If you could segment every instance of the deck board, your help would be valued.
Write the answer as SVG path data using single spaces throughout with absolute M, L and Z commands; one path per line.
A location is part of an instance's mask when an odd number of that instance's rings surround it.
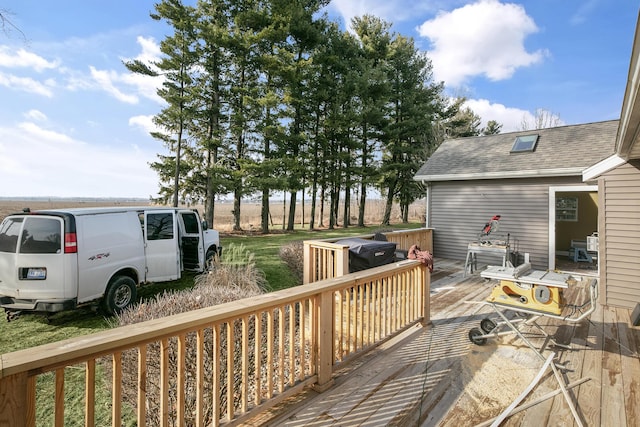
M 578 402 L 579 410 L 586 424 L 590 426 L 600 426 L 602 399 L 601 392 L 602 374 L 603 328 L 603 316 L 604 310 L 599 305 L 590 317 L 589 327 L 585 343 L 583 367 L 583 375 L 587 375 L 592 379 L 580 387 L 578 391 Z
M 464 301 L 484 301 L 495 282 L 482 279 L 478 273 L 462 278 L 463 262 L 437 259 L 431 290 L 431 326 L 415 325 L 360 357 L 336 366 L 333 387 L 320 394 L 310 389 L 245 425 L 312 426 L 449 426 L 476 425 L 490 420 L 501 413 L 542 367 L 541 359 L 515 335 L 491 339 L 483 347 L 470 344 L 467 332 L 485 317 L 496 318 L 495 310 L 485 305 L 468 304 Z M 544 354 L 555 351 L 558 364 L 567 368 L 563 373 L 566 383 L 584 380 L 569 392 L 584 426 L 612 425 L 621 426 L 640 426 L 640 361 L 638 350 L 640 343 L 640 327 L 630 326 L 630 310 L 598 306 L 589 319 L 577 324 L 542 316 L 539 323 L 558 343 L 571 345 L 569 350 L 546 343 Z M 523 403 L 534 402 L 532 406 L 505 420 L 504 426 L 561 426 L 576 425 L 563 393 L 538 403 L 537 398 L 560 387 L 550 370 Z M 567 291 L 565 299 L 580 303 L 588 298 L 585 289 L 576 287 Z M 538 331 L 526 329 L 526 336 L 540 348 L 546 342 Z

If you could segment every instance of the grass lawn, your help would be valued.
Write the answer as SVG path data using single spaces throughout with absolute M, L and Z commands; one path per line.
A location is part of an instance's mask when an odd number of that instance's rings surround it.
M 11 322 L 6 322 L 4 318 L 0 319 L 0 354 L 28 348 L 77 336 L 94 333 L 111 327 L 109 320 L 99 311 L 88 307 L 56 314 L 48 319 L 41 315 L 23 314 Z M 229 234 L 221 237 L 224 258 L 224 248 L 232 245 L 243 245 L 249 253 L 253 253 L 257 268 L 263 271 L 270 291 L 288 288 L 299 284 L 289 269 L 279 256 L 280 247 L 290 242 L 308 240 L 371 234 L 380 229 L 380 227 L 368 227 L 364 228 L 353 227 L 345 229 L 315 231 L 299 230 L 291 232 L 280 232 L 266 235 L 258 234 Z M 179 281 L 147 285 L 138 289 L 138 300 L 145 300 L 165 291 L 169 292 L 189 288 L 193 285 L 195 274 L 187 273 Z M 392 228 L 397 230 L 421 228 L 422 224 L 421 223 L 402 224 L 383 228 L 387 230 Z
M 258 268 L 264 272 L 270 291 L 288 288 L 299 284 L 289 269 L 279 256 L 280 248 L 290 242 L 319 239 L 324 239 L 372 234 L 381 229 L 381 227 L 353 227 L 345 229 L 314 231 L 300 230 L 286 233 L 263 235 L 251 235 L 247 234 L 237 235 L 230 235 L 221 237 L 221 243 L 223 247 L 223 258 L 224 256 L 224 248 L 231 244 L 244 246 L 249 252 L 254 254 L 254 259 Z M 384 230 L 394 229 L 399 230 L 420 228 L 424 224 L 413 223 L 384 227 Z

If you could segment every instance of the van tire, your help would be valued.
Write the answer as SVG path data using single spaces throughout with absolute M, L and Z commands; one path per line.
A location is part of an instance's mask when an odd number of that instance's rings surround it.
M 213 246 L 208 249 L 207 249 L 205 257 L 205 269 L 207 269 L 211 268 L 213 260 L 217 256 L 218 252 L 216 246 Z
M 115 276 L 112 280 L 105 295 L 103 303 L 106 312 L 110 315 L 116 315 L 135 302 L 137 297 L 136 292 L 136 283 L 130 276 Z

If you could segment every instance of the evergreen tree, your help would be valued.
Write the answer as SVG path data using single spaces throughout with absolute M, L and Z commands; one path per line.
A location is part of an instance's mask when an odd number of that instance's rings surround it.
M 389 79 L 391 83 L 390 110 L 388 136 L 383 151 L 382 166 L 381 193 L 386 195 L 385 209 L 382 221 L 382 225 L 389 225 L 393 200 L 400 200 L 402 218 L 405 223 L 408 219 L 408 206 L 417 198 L 422 196 L 422 188 L 413 180 L 413 176 L 426 160 L 428 151 L 424 147 L 434 144 L 433 133 L 429 131 L 432 123 L 436 118 L 436 112 L 439 107 L 443 85 L 432 83 L 432 68 L 430 60 L 415 48 L 413 40 L 402 36 L 395 36 L 392 42 L 388 59 L 389 67 Z
M 252 154 L 258 139 L 255 127 L 261 112 L 258 100 L 260 87 L 259 83 L 260 77 L 258 39 L 262 18 L 259 11 L 260 2 L 256 0 L 239 0 L 232 4 L 229 11 L 230 21 L 228 51 L 230 62 L 227 78 L 232 84 L 229 89 L 228 103 L 229 113 L 229 128 L 226 141 L 223 145 L 226 165 L 229 169 L 233 199 L 234 230 L 240 230 L 241 202 L 244 196 L 250 194 L 255 190 L 249 177 L 251 171 L 257 160 Z
M 359 166 L 355 175 L 347 171 L 348 177 L 355 176 L 360 177 L 358 226 L 364 227 L 364 215 L 368 188 L 377 180 L 379 171 L 375 161 L 375 156 L 386 138 L 387 132 L 388 105 L 390 87 L 387 78 L 387 57 L 392 36 L 389 32 L 390 24 L 376 17 L 370 15 L 366 15 L 361 18 L 353 18 L 352 26 L 361 44 L 361 55 L 359 63 L 360 78 L 358 82 L 357 97 L 359 112 L 357 134 L 359 154 Z M 345 205 L 349 204 L 349 198 L 351 183 L 347 182 L 345 186 Z M 345 227 L 347 226 L 349 217 L 345 215 Z
M 195 148 L 191 153 L 195 192 L 204 198 L 205 219 L 209 224 L 213 224 L 216 195 L 223 195 L 228 193 L 231 186 L 231 178 L 222 155 L 222 148 L 227 130 L 224 118 L 228 111 L 224 106 L 228 96 L 230 83 L 227 79 L 230 65 L 227 50 L 229 42 L 228 30 L 230 23 L 227 11 L 229 7 L 228 0 L 199 0 L 197 7 L 198 18 L 197 25 L 199 43 L 196 47 L 196 53 L 199 58 L 199 69 L 194 78 L 196 85 L 195 101 L 196 105 L 190 131 L 196 141 Z
M 255 132 L 257 140 L 254 149 L 254 160 L 247 169 L 247 181 L 251 187 L 261 191 L 261 228 L 266 234 L 269 230 L 270 214 L 270 196 L 272 191 L 285 191 L 283 159 L 277 155 L 277 149 L 284 139 L 284 130 L 282 120 L 284 113 L 283 68 L 287 62 L 282 56 L 286 54 L 286 47 L 289 30 L 287 14 L 288 10 L 282 2 L 273 1 L 265 3 L 255 11 L 254 26 L 256 45 L 256 64 L 260 77 L 256 83 L 256 101 L 258 114 L 256 118 Z
M 161 0 L 151 17 L 168 23 L 173 32 L 161 41 L 162 59 L 152 64 L 134 60 L 125 64 L 131 72 L 165 77 L 158 94 L 168 103 L 153 119 L 161 131 L 152 134 L 170 150 L 151 165 L 160 177 L 160 199 L 166 203 L 205 201 L 205 219 L 213 224 L 216 195 L 234 194 L 234 229 L 240 229 L 241 202 L 245 196 L 260 194 L 262 202 L 261 231 L 269 232 L 269 198 L 274 191 L 288 193 L 290 202 L 285 226 L 293 230 L 298 194 L 308 189 L 312 199 L 310 228 L 314 228 L 319 196 L 321 219 L 326 206 L 329 212 L 329 229 L 339 225 L 339 206 L 343 206 L 342 226 L 350 226 L 352 197 L 359 197 L 358 226 L 363 226 L 368 192 L 375 184 L 387 200 L 383 223 L 389 223 L 392 202 L 399 202 L 403 221 L 407 218 L 409 204 L 423 195 L 423 188 L 411 178 L 443 139 L 499 131 L 501 126 L 492 120 L 481 130 L 479 116 L 463 106 L 463 97 L 447 104 L 442 94 L 442 84 L 433 84 L 430 61 L 414 47 L 413 40 L 389 32 L 390 25 L 377 17 L 369 16 L 353 19 L 354 34 L 343 31 L 318 13 L 329 0 L 199 0 L 196 8 L 184 6 L 179 0 Z
M 337 223 L 337 210 L 344 167 L 343 153 L 348 143 L 349 126 L 353 126 L 354 116 L 353 112 L 354 80 L 357 73 L 352 60 L 358 55 L 359 47 L 356 40 L 351 34 L 340 31 L 336 23 L 328 23 L 322 35 L 322 42 L 318 44 L 314 53 L 310 79 L 309 103 L 312 122 L 310 132 L 310 150 L 308 168 L 311 172 L 310 194 L 312 202 L 310 228 L 314 228 L 317 209 L 316 199 L 320 199 L 319 215 L 320 221 L 319 226 L 323 226 L 323 218 L 328 195 L 330 218 L 329 228 L 334 228 Z
M 158 95 L 166 101 L 167 105 L 159 114 L 154 117 L 154 123 L 163 131 L 152 133 L 154 137 L 161 140 L 173 155 L 169 156 L 159 156 L 160 162 L 152 163 L 151 167 L 157 171 L 162 179 L 168 179 L 167 169 L 171 166 L 168 162 L 173 162 L 173 179 L 172 202 L 173 206 L 178 206 L 182 174 L 181 162 L 184 148 L 188 141 L 187 136 L 187 130 L 188 122 L 192 116 L 192 90 L 193 81 L 191 73 L 197 61 L 194 46 L 196 40 L 194 27 L 195 21 L 195 11 L 193 7 L 185 6 L 178 0 L 163 0 L 155 6 L 156 12 L 151 14 L 153 20 L 165 20 L 174 31 L 173 35 L 166 37 L 160 44 L 160 50 L 165 55 L 161 60 L 151 64 L 147 64 L 137 60 L 126 62 L 125 66 L 132 72 L 150 76 L 162 75 L 164 79 L 162 86 L 158 91 Z M 161 198 L 168 199 L 167 191 L 169 187 L 161 183 Z
M 489 120 L 486 126 L 482 130 L 482 135 L 491 135 L 498 134 L 501 132 L 502 124 L 501 124 L 494 120 Z
M 313 78 L 312 55 L 322 36 L 324 21 L 313 18 L 321 9 L 330 2 L 326 0 L 279 0 L 288 6 L 289 42 L 286 47 L 288 54 L 283 54 L 289 61 L 284 82 L 288 124 L 288 134 L 281 147 L 281 152 L 288 160 L 286 165 L 287 177 L 287 184 L 290 198 L 289 211 L 287 222 L 287 230 L 293 230 L 294 226 L 297 201 L 297 193 L 305 188 L 306 165 L 309 161 L 308 157 L 309 143 L 309 130 L 313 121 L 312 114 L 308 101 L 311 96 L 310 82 Z M 304 190 L 302 195 L 304 201 Z

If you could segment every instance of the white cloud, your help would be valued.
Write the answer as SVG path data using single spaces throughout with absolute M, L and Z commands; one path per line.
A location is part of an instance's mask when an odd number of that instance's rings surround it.
M 0 86 L 4 86 L 11 89 L 44 96 L 49 98 L 53 97 L 53 93 L 52 89 L 55 85 L 54 81 L 51 79 L 46 80 L 44 85 L 43 83 L 28 77 L 21 77 L 9 74 L 0 73 Z
M 79 91 L 90 90 L 96 86 L 96 81 L 89 76 L 85 73 L 75 70 L 65 68 L 60 70 L 64 75 L 65 83 L 64 88 L 70 91 Z
M 136 93 L 159 104 L 164 104 L 165 102 L 162 98 L 158 96 L 157 91 L 161 86 L 164 80 L 164 76 L 153 77 L 127 72 L 120 77 L 122 82 L 133 87 Z M 161 60 L 162 54 L 158 43 L 151 37 L 138 36 L 136 41 L 141 46 L 141 51 L 134 59 L 148 65 L 153 69 L 153 64 Z M 127 58 L 123 58 L 124 63 L 130 60 Z
M 153 77 L 132 73 L 122 67 L 117 70 L 111 69 L 99 69 L 93 65 L 89 65 L 89 74 L 65 67 L 59 69 L 60 73 L 64 75 L 66 89 L 72 91 L 101 90 L 118 100 L 125 103 L 134 105 L 140 102 L 140 97 L 144 97 L 160 104 L 166 103 L 157 94 L 157 90 L 162 84 L 163 76 Z M 151 38 L 138 37 L 137 42 L 141 47 L 141 51 L 135 58 L 149 64 L 159 60 L 161 52 L 158 44 Z M 127 57 L 121 60 L 128 61 Z
M 34 53 L 21 49 L 15 52 L 11 52 L 11 49 L 7 46 L 0 46 L 0 67 L 13 68 L 30 68 L 36 70 L 37 72 L 41 72 L 47 69 L 53 69 L 59 67 L 59 61 L 49 61 Z
M 488 120 L 494 120 L 500 124 L 502 124 L 501 133 L 519 131 L 525 128 L 533 128 L 537 122 L 537 115 L 543 114 L 547 120 L 552 120 L 554 126 L 561 126 L 566 124 L 557 115 L 544 109 L 539 109 L 533 113 L 527 110 L 523 110 L 518 108 L 508 107 L 502 104 L 496 103 L 492 103 L 488 100 L 484 99 L 469 99 L 463 105 L 468 107 L 482 118 L 482 127 L 486 126 Z
M 133 91 L 141 96 L 151 100 L 162 105 L 166 103 L 157 93 L 157 89 L 161 87 L 164 80 L 163 76 L 154 77 L 131 73 L 128 72 L 120 76 L 120 81 L 125 84 L 131 87 Z
M 49 144 L 57 146 L 58 148 L 62 148 L 62 146 L 73 145 L 77 145 L 81 143 L 76 141 L 65 134 L 43 128 L 31 122 L 23 122 L 18 125 L 18 128 L 23 131 L 27 136 L 32 137 L 44 144 Z
M 524 119 L 530 124 L 533 120 L 534 116 L 531 112 L 517 108 L 507 107 L 503 104 L 493 103 L 485 99 L 470 99 L 465 102 L 465 106 L 467 106 L 482 118 L 482 127 L 486 126 L 488 120 L 494 120 L 503 125 L 501 131 L 502 133 L 520 130 Z
M 92 77 L 100 88 L 120 101 L 131 104 L 137 104 L 139 100 L 137 96 L 124 93 L 115 86 L 114 82 L 118 82 L 120 80 L 120 76 L 117 72 L 113 71 L 98 70 L 92 66 L 90 66 L 90 72 Z
M 570 22 L 573 25 L 578 25 L 586 22 L 587 18 L 591 15 L 598 5 L 599 0 L 589 0 L 587 1 L 580 2 L 580 6 L 573 16 L 571 17 Z
M 138 147 L 132 144 L 128 147 L 96 146 L 70 137 L 62 133 L 43 128 L 33 123 L 25 122 L 16 127 L 0 127 L 0 180 L 3 184 L 3 195 L 8 197 L 41 196 L 73 197 L 77 196 L 98 197 L 146 197 L 157 194 L 157 177 L 147 164 L 155 158 L 155 153 L 141 151 Z
M 424 0 L 420 1 L 410 0 L 397 0 L 393 1 L 385 0 L 334 0 L 329 4 L 328 8 L 337 12 L 343 19 L 346 27 L 349 28 L 352 18 L 361 16 L 368 14 L 376 16 L 392 24 L 412 19 L 426 12 L 433 12 L 445 5 L 450 5 L 453 0 Z M 455 0 L 454 3 L 462 0 Z
M 40 121 L 45 121 L 47 120 L 47 116 L 39 110 L 33 109 L 23 114 L 24 117 L 31 120 Z
M 138 36 L 136 41 L 140 45 L 142 49 L 141 53 L 137 55 L 135 59 L 139 60 L 145 63 L 151 63 L 160 60 L 162 53 L 159 45 L 154 38 L 150 37 Z
M 123 102 L 131 104 L 139 104 L 139 96 L 149 99 L 159 104 L 164 104 L 165 102 L 162 98 L 157 95 L 157 91 L 164 81 L 164 77 L 160 75 L 156 77 L 132 73 L 125 69 L 121 71 L 109 70 L 99 70 L 92 66 L 90 66 L 91 75 L 94 82 L 103 90 L 115 98 Z M 153 68 L 153 63 L 160 60 L 161 52 L 159 46 L 153 38 L 146 38 L 139 35 L 137 42 L 141 48 L 141 52 L 134 58 L 148 65 Z M 76 88 L 82 88 L 86 87 L 86 82 L 81 78 L 75 78 L 74 80 L 70 80 Z M 122 62 L 127 62 L 131 58 L 122 58 Z
M 148 135 L 151 132 L 157 132 L 160 130 L 153 121 L 153 115 L 141 115 L 135 116 L 130 118 L 128 123 L 131 126 L 139 129 Z
M 517 68 L 529 66 L 543 60 L 547 52 L 540 50 L 530 53 L 524 48 L 524 40 L 527 35 L 537 32 L 538 28 L 521 5 L 509 3 L 501 3 L 497 0 L 482 0 L 448 12 L 441 12 L 434 18 L 423 23 L 418 29 L 420 35 L 431 40 L 434 49 L 427 53 L 433 62 L 435 81 L 443 80 L 448 86 L 453 87 L 463 84 L 472 76 L 483 75 L 492 80 L 503 80 L 511 77 Z

